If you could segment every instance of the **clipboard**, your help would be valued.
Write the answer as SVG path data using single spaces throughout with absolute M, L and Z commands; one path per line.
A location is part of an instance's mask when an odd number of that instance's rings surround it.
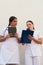
M 14 37 L 14 35 L 17 31 L 16 27 L 10 27 L 9 25 L 8 29 L 8 33 L 13 35 L 10 37 Z
M 32 40 L 28 39 L 28 35 L 34 36 L 33 35 L 34 31 L 32 31 L 28 29 L 26 30 L 22 30 L 21 40 L 21 44 L 22 43 L 26 44 L 24 43 L 29 44 L 31 43 L 31 41 Z

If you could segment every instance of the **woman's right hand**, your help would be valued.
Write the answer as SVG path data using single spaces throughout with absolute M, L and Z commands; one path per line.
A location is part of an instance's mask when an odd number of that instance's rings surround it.
M 7 34 L 6 37 L 7 38 L 5 39 L 10 38 L 10 34 Z

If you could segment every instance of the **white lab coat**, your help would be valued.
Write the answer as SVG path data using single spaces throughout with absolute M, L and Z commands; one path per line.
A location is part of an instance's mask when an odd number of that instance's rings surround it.
M 20 63 L 19 58 L 19 50 L 18 43 L 16 38 L 9 38 L 5 41 L 4 42 L 0 42 L 1 43 L 2 43 L 0 55 L 0 64 L 5 64 L 3 65 L 8 64 L 19 64 Z M 4 29 L 3 33 L 0 33 L 0 35 L 2 35 L 6 36 L 8 34 L 8 30 L 5 31 Z M 18 29 L 17 32 L 20 38 L 19 32 Z
M 37 42 L 31 41 L 31 43 L 26 45 L 25 52 L 25 64 L 28 65 L 39 65 L 40 64 L 39 61 L 40 63 L 39 59 L 40 61 L 39 57 L 41 56 L 41 51 L 40 47 L 41 49 L 40 44 L 35 43 Z M 38 31 L 34 30 L 34 34 L 33 35 L 36 39 L 41 38 L 41 37 Z M 36 57 L 38 61 L 35 63 L 34 62 L 35 60 L 36 62 Z M 31 62 L 32 60 L 33 62 Z

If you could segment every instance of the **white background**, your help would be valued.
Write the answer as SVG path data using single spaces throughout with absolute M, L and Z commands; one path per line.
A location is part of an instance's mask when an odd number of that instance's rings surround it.
M 26 22 L 27 20 L 32 20 L 34 23 L 35 24 L 35 27 L 37 30 L 40 30 L 41 35 L 43 36 L 43 0 L 0 0 L 0 32 L 4 27 L 7 27 L 8 24 L 8 21 L 10 16 L 13 16 L 13 15 L 16 16 L 18 18 L 18 28 L 21 30 L 26 28 Z M 24 59 L 24 47 L 23 47 L 20 45 L 21 52 L 20 52 L 22 57 L 21 57 L 21 65 L 24 65 L 24 61 L 23 60 Z M 42 50 L 41 51 L 42 51 L 42 55 L 43 55 L 43 46 L 42 46 Z M 43 62 L 41 62 L 41 65 L 43 65 Z M 43 60 L 43 56 L 42 56 L 42 59 L 41 60 Z M 1 44 L 0 45 L 1 45 Z M 22 48 L 23 48 L 23 49 Z M 23 51 L 22 50 L 23 50 Z M 23 56 L 22 55 L 23 55 Z

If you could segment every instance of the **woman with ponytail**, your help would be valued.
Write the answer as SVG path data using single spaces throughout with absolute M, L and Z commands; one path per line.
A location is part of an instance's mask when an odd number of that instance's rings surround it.
M 9 23 L 7 28 L 5 32 L 4 31 L 4 36 L 1 36 L 0 34 L 0 42 L 4 44 L 2 44 L 1 53 L 1 59 L 0 64 L 9 65 L 19 65 L 20 61 L 19 60 L 19 50 L 18 45 L 19 41 L 18 43 L 19 40 L 18 33 L 17 31 L 12 38 L 11 35 L 13 35 L 8 33 L 8 29 L 9 25 L 11 27 L 16 27 L 17 26 L 17 22 L 18 22 L 16 17 L 15 16 L 11 16 L 9 19 Z M 1 42 L 2 41 L 4 42 Z

